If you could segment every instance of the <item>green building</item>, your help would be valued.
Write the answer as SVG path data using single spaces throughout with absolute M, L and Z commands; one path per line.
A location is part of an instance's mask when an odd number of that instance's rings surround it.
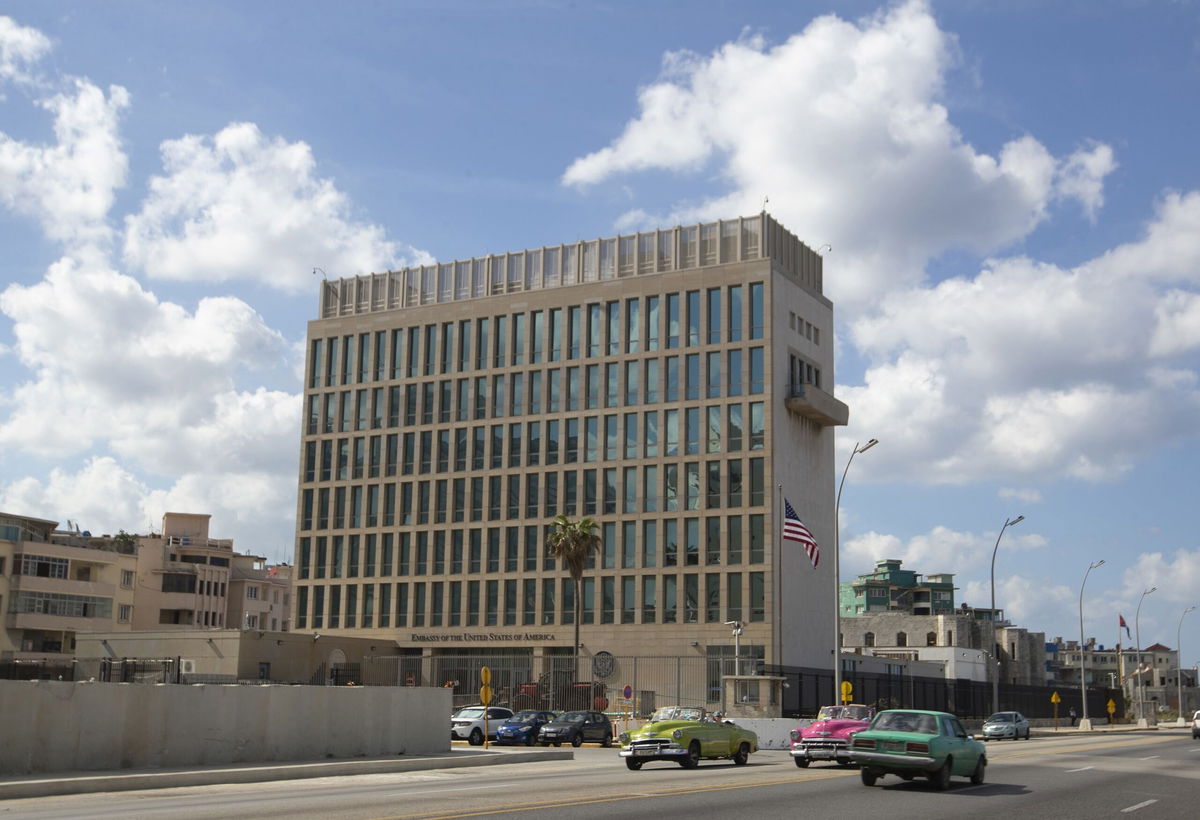
M 900 612 L 912 615 L 934 615 L 951 614 L 955 608 L 953 573 L 940 573 L 924 576 L 911 570 L 902 569 L 900 559 L 878 560 L 873 572 L 861 575 L 854 581 L 839 584 L 839 604 L 842 617 L 853 617 L 885 612 Z

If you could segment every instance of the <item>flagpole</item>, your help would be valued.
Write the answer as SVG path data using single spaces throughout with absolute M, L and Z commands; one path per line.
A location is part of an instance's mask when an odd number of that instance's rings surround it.
M 779 674 L 783 674 L 782 650 L 783 611 L 781 598 L 782 582 L 782 556 L 783 544 L 782 483 L 777 483 L 777 492 L 774 507 L 774 514 L 776 525 L 775 556 L 775 605 L 774 609 L 777 614 L 776 622 L 774 628 L 777 650 L 775 659 Z

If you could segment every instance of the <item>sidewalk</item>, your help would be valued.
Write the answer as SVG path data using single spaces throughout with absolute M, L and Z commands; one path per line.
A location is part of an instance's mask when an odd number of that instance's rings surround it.
M 452 749 L 440 755 L 287 762 L 170 769 L 72 772 L 4 778 L 0 779 L 0 800 L 72 794 L 257 782 L 339 776 L 404 772 L 573 759 L 574 751 L 558 749 Z
M 1182 733 L 1190 730 L 1186 727 L 1180 727 L 1162 724 L 1145 727 L 1141 727 L 1131 724 L 1102 724 L 1093 726 L 1090 730 L 1085 730 L 1076 726 L 1062 725 L 1056 729 L 1052 727 L 1033 727 L 1031 731 L 1032 736 L 1087 735 L 1115 733 L 1142 732 L 1150 732 L 1174 730 Z

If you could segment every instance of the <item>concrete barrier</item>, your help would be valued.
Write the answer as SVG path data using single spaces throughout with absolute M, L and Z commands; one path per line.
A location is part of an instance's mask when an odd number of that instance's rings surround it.
M 373 757 L 406 754 L 435 754 L 449 751 L 450 691 L 438 687 L 356 687 L 123 684 L 98 682 L 0 681 L 0 726 L 4 726 L 4 743 L 0 745 L 0 775 L 58 772 L 181 767 L 201 765 Z

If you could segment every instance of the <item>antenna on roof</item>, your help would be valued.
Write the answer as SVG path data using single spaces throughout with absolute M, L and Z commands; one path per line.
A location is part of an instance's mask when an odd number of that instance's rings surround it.
M 762 208 L 762 212 L 766 214 L 767 206 L 769 200 L 769 196 L 764 196 Z
M 320 272 L 323 278 L 323 279 L 327 279 L 326 272 L 322 268 L 314 266 L 312 272 L 313 276 Z

